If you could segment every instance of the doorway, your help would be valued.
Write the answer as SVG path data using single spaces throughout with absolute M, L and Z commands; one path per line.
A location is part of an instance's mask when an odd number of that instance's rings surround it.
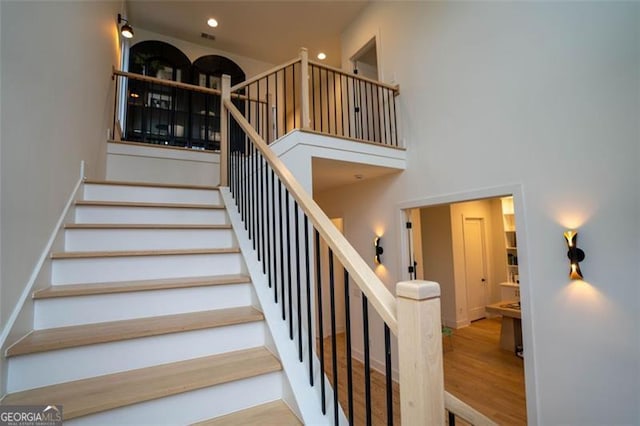
M 354 74 L 357 74 L 361 76 L 375 80 L 379 80 L 377 54 L 377 47 L 376 38 L 373 37 L 360 49 L 351 57 L 351 61 Z
M 442 317 L 443 324 L 454 329 L 466 326 L 471 322 L 488 316 L 485 307 L 502 300 L 503 288 L 512 285 L 509 263 L 513 249 L 505 237 L 511 229 L 505 229 L 502 197 L 483 199 L 430 206 L 423 206 L 406 210 L 404 216 L 410 219 L 411 227 L 407 237 L 407 247 L 412 258 L 408 267 L 413 267 L 414 275 L 407 278 L 431 280 L 440 283 L 441 289 Z
M 531 324 L 525 313 L 520 312 L 520 285 L 527 286 L 526 274 L 522 264 L 526 252 L 521 246 L 524 239 L 520 234 L 521 226 L 517 205 L 512 194 L 494 189 L 464 199 L 458 194 L 446 197 L 414 201 L 401 206 L 403 219 L 407 221 L 403 226 L 402 239 L 405 279 L 421 279 L 438 282 L 441 290 L 442 325 L 453 329 L 453 335 L 443 342 L 445 366 L 445 384 L 453 394 L 453 387 L 469 401 L 475 401 L 485 414 L 498 409 L 486 401 L 486 393 L 472 391 L 492 381 L 491 371 L 499 371 L 512 376 L 518 382 L 511 393 L 503 397 L 514 402 L 509 410 L 513 416 L 499 420 L 512 424 L 526 424 L 526 407 L 535 404 L 532 383 L 535 379 L 525 380 L 525 375 L 531 378 L 533 367 L 530 335 L 525 328 Z M 509 330 L 515 338 L 515 329 L 504 326 L 517 323 L 494 306 L 511 305 L 524 326 L 524 357 L 519 351 L 522 347 L 512 339 L 509 349 L 505 347 L 508 340 L 505 333 Z M 483 360 L 470 364 L 470 359 Z M 525 306 L 528 293 L 523 294 Z

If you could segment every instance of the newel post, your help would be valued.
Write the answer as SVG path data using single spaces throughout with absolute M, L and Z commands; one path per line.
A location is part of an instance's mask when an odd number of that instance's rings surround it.
M 228 117 L 228 113 L 224 103 L 225 100 L 230 100 L 230 92 L 231 83 L 230 76 L 226 74 L 222 76 L 222 88 L 221 102 L 220 125 L 220 186 L 228 186 L 228 164 L 229 140 Z
M 301 121 L 302 129 L 306 130 L 310 129 L 310 116 L 309 93 L 309 72 L 308 51 L 304 47 L 300 49 L 301 67 Z
M 402 425 L 445 425 L 444 383 L 441 320 L 440 287 L 438 283 L 427 281 L 406 281 L 398 283 L 396 287 L 397 305 L 399 362 L 401 409 Z

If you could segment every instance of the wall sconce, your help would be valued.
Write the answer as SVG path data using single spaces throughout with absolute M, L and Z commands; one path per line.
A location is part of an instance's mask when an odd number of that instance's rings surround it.
M 384 251 L 380 244 L 381 244 L 381 238 L 377 236 L 374 240 L 375 253 L 374 260 L 376 264 L 381 264 L 381 257 L 380 257 L 383 253 Z
M 579 263 L 584 260 L 585 256 L 585 252 L 577 247 L 577 240 L 578 232 L 570 230 L 563 233 L 566 240 L 568 248 L 567 255 L 570 261 L 570 273 L 569 275 L 572 280 L 584 279 L 579 266 Z
M 124 23 L 120 29 L 122 35 L 126 38 L 132 38 L 134 34 L 133 29 L 129 24 L 127 19 L 122 17 L 121 14 L 118 14 L 118 25 L 120 25 L 123 21 Z

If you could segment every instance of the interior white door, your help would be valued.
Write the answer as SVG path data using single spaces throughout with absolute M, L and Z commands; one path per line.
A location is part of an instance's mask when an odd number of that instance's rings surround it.
M 488 286 L 486 270 L 485 236 L 484 233 L 484 219 L 480 218 L 465 218 L 463 228 L 465 271 L 465 277 L 467 293 L 467 304 L 469 321 L 477 320 L 485 317 L 485 307 L 488 302 Z

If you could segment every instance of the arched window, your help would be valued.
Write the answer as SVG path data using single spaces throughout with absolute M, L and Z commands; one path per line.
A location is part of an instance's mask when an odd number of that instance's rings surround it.
M 215 150 L 220 145 L 220 106 L 221 98 L 217 96 L 206 95 L 201 93 L 191 93 L 191 124 L 190 129 L 192 137 L 205 146 L 213 145 Z M 223 74 L 230 75 L 232 86 L 245 80 L 245 73 L 236 63 L 229 59 L 218 55 L 209 55 L 198 58 L 192 65 L 192 84 L 219 90 L 221 89 L 221 78 Z M 237 126 L 233 123 L 230 131 L 233 135 Z M 243 103 L 240 110 L 245 111 Z
M 176 81 L 186 82 L 190 82 L 191 78 L 190 73 L 191 63 L 188 57 L 181 51 L 175 47 L 167 43 L 159 41 L 142 41 L 131 47 L 129 58 L 129 72 L 135 73 L 158 78 Z

